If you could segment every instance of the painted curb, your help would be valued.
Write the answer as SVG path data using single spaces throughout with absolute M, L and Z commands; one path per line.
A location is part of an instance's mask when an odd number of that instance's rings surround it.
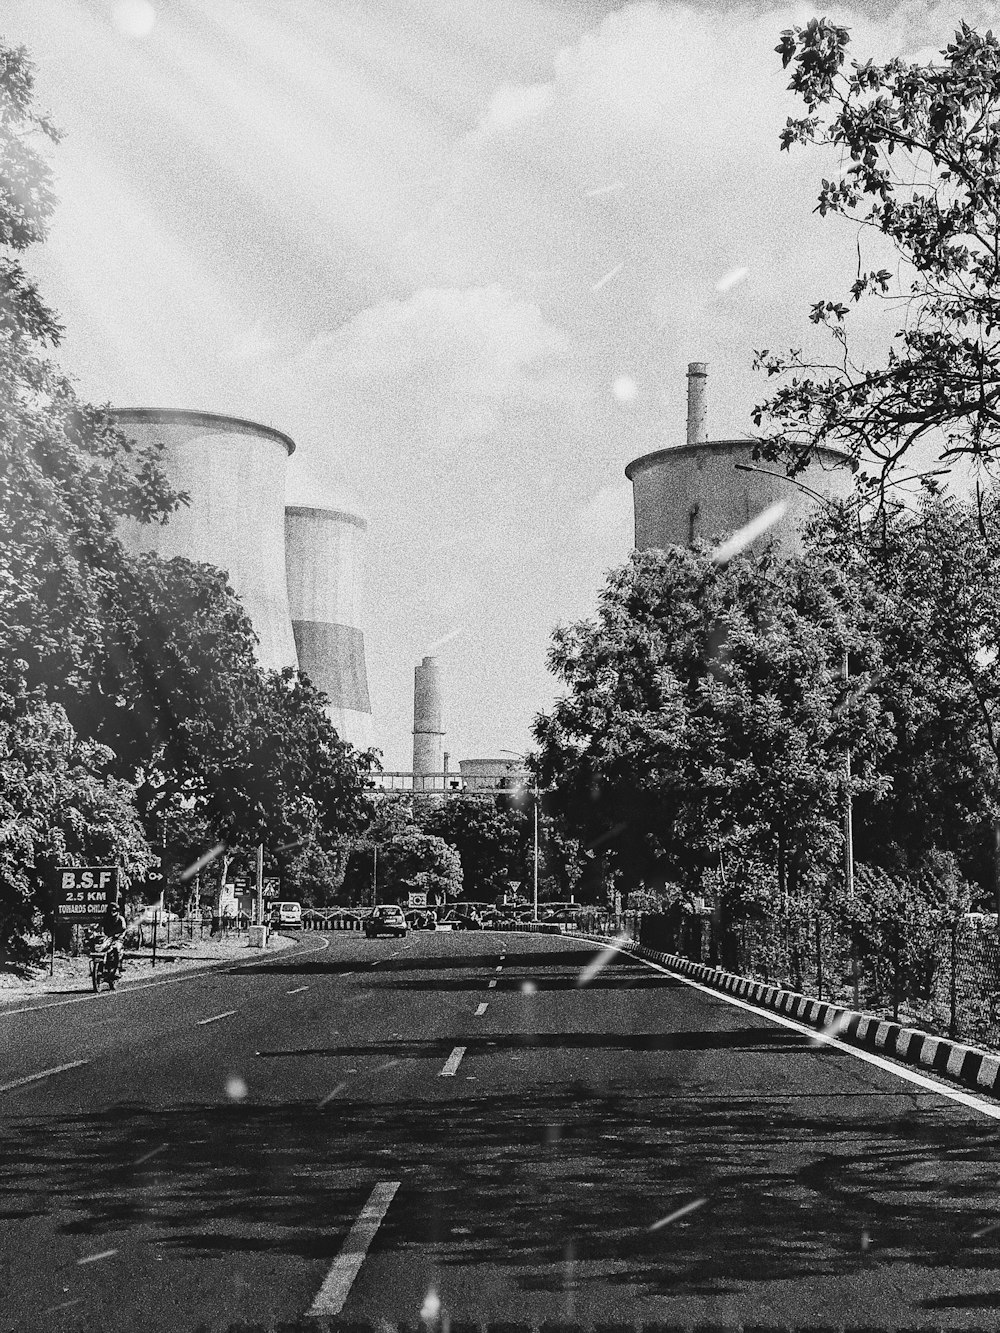
M 620 949 L 658 963 L 711 987 L 830 1033 L 840 1041 L 885 1054 L 910 1065 L 925 1068 L 977 1090 L 1000 1095 L 1000 1055 L 886 1020 L 802 995 L 777 986 L 759 982 L 675 955 L 650 949 L 635 942 L 574 933 L 569 937 L 590 939 L 596 943 L 615 943 Z

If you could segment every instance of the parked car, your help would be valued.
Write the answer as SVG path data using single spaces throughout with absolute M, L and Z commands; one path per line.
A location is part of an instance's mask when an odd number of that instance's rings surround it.
M 404 937 L 407 933 L 408 927 L 406 919 L 400 907 L 396 905 L 385 904 L 375 908 L 366 921 L 364 927 L 365 936 L 372 939 L 381 934 Z
M 282 901 L 275 901 L 270 904 L 269 923 L 272 929 L 302 929 L 302 908 L 300 902 Z
M 152 924 L 156 922 L 162 924 L 166 922 L 175 922 L 181 920 L 178 914 L 165 909 L 161 909 L 154 905 L 145 908 L 141 915 L 132 924 Z

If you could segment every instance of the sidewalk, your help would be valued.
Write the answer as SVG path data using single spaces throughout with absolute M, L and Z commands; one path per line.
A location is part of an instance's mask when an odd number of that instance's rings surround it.
M 267 949 L 250 949 L 245 935 L 237 938 L 172 941 L 169 946 L 158 947 L 155 968 L 152 962 L 152 948 L 130 948 L 126 950 L 124 972 L 117 985 L 128 987 L 129 982 L 176 975 L 185 971 L 216 964 L 230 963 L 268 956 L 295 943 L 287 936 L 269 933 Z M 89 959 L 85 954 L 75 958 L 57 952 L 55 958 L 53 975 L 49 976 L 49 960 L 30 970 L 30 975 L 20 976 L 8 967 L 0 966 L 0 1005 L 50 996 L 91 990 Z

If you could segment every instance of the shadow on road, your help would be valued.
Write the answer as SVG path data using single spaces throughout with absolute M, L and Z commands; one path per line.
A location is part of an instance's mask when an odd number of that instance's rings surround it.
M 326 1261 L 335 1253 L 374 1180 L 399 1179 L 403 1184 L 379 1235 L 378 1247 L 404 1253 L 437 1245 L 440 1264 L 495 1264 L 510 1270 L 523 1290 L 558 1288 L 566 1243 L 572 1242 L 579 1267 L 579 1308 L 585 1308 L 588 1270 L 622 1289 L 622 1317 L 635 1318 L 656 1294 L 709 1293 L 821 1275 L 853 1275 L 865 1266 L 903 1263 L 994 1270 L 997 1236 L 980 1232 L 995 1221 L 995 1128 L 980 1119 L 915 1104 L 910 1096 L 762 1097 L 599 1093 L 583 1085 L 549 1095 L 533 1093 L 386 1103 L 341 1099 L 320 1111 L 313 1104 L 253 1105 L 253 1069 L 249 1069 L 250 1102 L 222 1105 L 116 1106 L 100 1113 L 9 1119 L 0 1128 L 0 1216 L 25 1220 L 41 1215 L 59 1216 L 63 1232 L 99 1238 L 123 1228 L 144 1228 L 144 1241 L 193 1255 L 264 1250 Z M 926 1308 L 993 1306 L 991 1294 L 942 1296 Z M 696 1199 L 705 1203 L 655 1232 L 652 1225 Z M 716 1034 L 677 1034 L 693 1044 Z M 740 1039 L 764 1041 L 755 1029 Z M 767 1045 L 784 1044 L 768 1032 Z
M 767 1027 L 730 1030 L 642 1033 L 589 1033 L 585 1032 L 553 1033 L 526 1032 L 486 1039 L 465 1040 L 466 1059 L 480 1052 L 493 1054 L 530 1049 L 661 1051 L 678 1050 L 714 1050 L 773 1051 L 783 1048 L 801 1051 L 810 1048 L 809 1038 L 789 1029 Z M 385 1055 L 403 1058 L 429 1058 L 448 1054 L 456 1045 L 453 1037 L 443 1037 L 430 1040 L 389 1041 L 315 1048 L 292 1048 L 258 1051 L 258 1058 L 375 1056 Z

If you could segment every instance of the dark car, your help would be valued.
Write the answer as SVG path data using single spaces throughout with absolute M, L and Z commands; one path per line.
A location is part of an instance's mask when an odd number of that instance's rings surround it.
M 373 938 L 379 935 L 406 936 L 408 928 L 406 918 L 399 906 L 386 904 L 375 908 L 365 921 L 364 930 L 366 937 Z

